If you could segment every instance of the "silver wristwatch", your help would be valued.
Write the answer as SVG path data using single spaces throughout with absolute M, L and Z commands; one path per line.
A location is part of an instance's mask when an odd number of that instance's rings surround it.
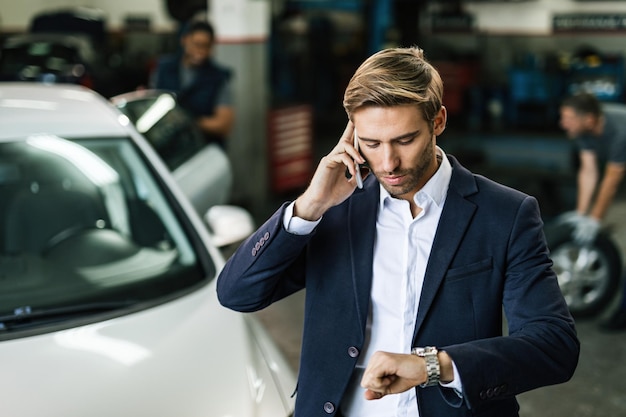
M 418 356 L 422 357 L 425 359 L 427 375 L 427 381 L 419 386 L 421 387 L 427 387 L 435 385 L 439 383 L 440 379 L 440 366 L 437 354 L 439 353 L 436 347 L 428 346 L 426 347 L 416 347 L 412 349 L 411 353 Z

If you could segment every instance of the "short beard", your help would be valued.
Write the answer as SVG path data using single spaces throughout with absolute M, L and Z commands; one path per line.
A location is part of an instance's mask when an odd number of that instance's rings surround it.
M 427 181 L 426 176 L 430 170 L 435 157 L 434 148 L 435 146 L 433 139 L 422 154 L 417 166 L 409 169 L 391 172 L 393 173 L 391 174 L 404 175 L 409 178 L 408 182 L 400 187 L 389 187 L 383 182 L 379 181 L 385 189 L 392 197 L 397 198 L 407 194 L 413 191 L 418 191 L 417 188 L 420 184 L 425 184 Z M 378 173 L 374 173 L 377 178 L 390 173 L 386 172 L 381 175 Z

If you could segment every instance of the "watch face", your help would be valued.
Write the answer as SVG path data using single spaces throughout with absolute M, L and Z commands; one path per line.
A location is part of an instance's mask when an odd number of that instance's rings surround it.
M 412 349 L 411 353 L 415 355 L 423 357 L 427 355 L 436 355 L 438 352 L 437 348 L 428 346 L 426 347 L 416 347 Z

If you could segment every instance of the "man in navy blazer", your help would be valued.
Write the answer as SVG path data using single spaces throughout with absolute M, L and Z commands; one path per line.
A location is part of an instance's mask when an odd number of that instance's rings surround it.
M 350 120 L 335 148 L 320 162 L 308 188 L 293 202 L 285 204 L 234 253 L 217 279 L 219 302 L 232 309 L 245 312 L 257 311 L 297 291 L 306 289 L 305 316 L 295 416 L 419 416 L 423 417 L 464 416 L 518 417 L 517 393 L 569 380 L 577 365 L 579 349 L 574 323 L 559 289 L 545 241 L 538 204 L 534 198 L 474 174 L 436 145 L 436 138 L 445 130 L 447 115 L 442 103 L 443 87 L 440 76 L 417 48 L 395 48 L 378 52 L 366 60 L 355 73 L 346 90 L 343 103 Z M 503 335 L 504 316 L 509 331 Z

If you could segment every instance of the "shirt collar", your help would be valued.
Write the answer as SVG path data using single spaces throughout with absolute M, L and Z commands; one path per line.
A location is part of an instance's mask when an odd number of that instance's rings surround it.
M 438 169 L 435 173 L 415 196 L 414 199 L 417 201 L 419 194 L 423 194 L 430 198 L 437 206 L 441 206 L 445 200 L 449 185 L 452 173 L 452 168 L 450 162 L 441 148 L 437 146 L 436 151 L 437 157 L 441 157 L 441 162 Z M 385 200 L 388 198 L 393 198 L 384 187 L 380 184 L 380 196 L 379 209 L 383 210 Z

